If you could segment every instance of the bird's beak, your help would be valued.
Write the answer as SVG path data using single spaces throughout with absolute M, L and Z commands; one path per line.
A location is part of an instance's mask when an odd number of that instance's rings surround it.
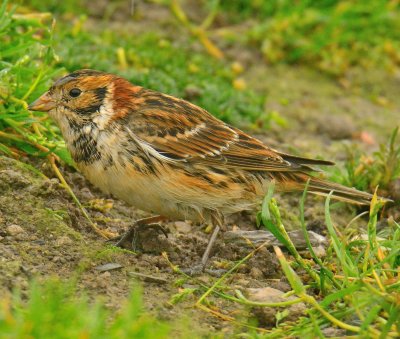
M 56 103 L 54 101 L 50 96 L 48 92 L 46 92 L 36 100 L 28 106 L 28 109 L 32 111 L 39 111 L 46 112 L 51 110 L 56 107 Z

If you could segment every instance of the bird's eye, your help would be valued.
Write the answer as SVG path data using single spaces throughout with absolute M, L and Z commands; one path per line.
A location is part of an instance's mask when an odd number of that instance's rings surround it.
M 73 88 L 69 91 L 69 95 L 72 97 L 77 97 L 83 92 L 78 88 Z

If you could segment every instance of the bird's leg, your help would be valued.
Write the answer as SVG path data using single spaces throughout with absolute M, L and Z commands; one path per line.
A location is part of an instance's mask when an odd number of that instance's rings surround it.
M 128 230 L 127 232 L 120 236 L 110 240 L 112 241 L 116 241 L 115 246 L 124 248 L 127 243 L 135 252 L 139 248 L 140 240 L 140 232 L 150 228 L 152 228 L 162 233 L 167 237 L 167 233 L 165 229 L 158 223 L 165 220 L 168 218 L 161 216 L 154 216 L 152 217 L 144 218 L 136 221 Z
M 211 220 L 214 228 L 210 237 L 206 248 L 202 256 L 200 264 L 194 266 L 189 269 L 183 271 L 192 276 L 200 274 L 205 272 L 211 275 L 217 276 L 221 276 L 226 270 L 214 269 L 208 269 L 207 264 L 210 254 L 215 243 L 219 233 L 221 229 L 224 229 L 224 219 L 222 215 L 218 213 L 211 215 Z
M 205 252 L 204 251 L 201 261 L 201 265 L 203 266 L 203 270 L 202 268 L 203 272 L 205 268 L 211 251 L 214 244 L 217 238 L 218 234 L 220 230 L 220 226 L 216 225 L 214 228 L 210 238 L 207 245 Z
M 220 276 L 227 271 L 219 269 L 209 269 L 207 268 L 207 264 L 210 254 L 211 251 L 214 245 L 217 238 L 218 234 L 221 229 L 222 228 L 218 225 L 217 224 L 214 228 L 212 233 L 210 237 L 206 248 L 202 256 L 201 262 L 198 264 L 186 269 L 181 270 L 187 274 L 191 276 L 194 276 L 199 275 L 203 273 L 207 273 L 211 275 L 219 277 Z

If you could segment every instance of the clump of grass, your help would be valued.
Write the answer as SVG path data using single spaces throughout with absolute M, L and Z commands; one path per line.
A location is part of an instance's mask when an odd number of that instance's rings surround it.
M 206 291 L 199 299 L 196 305 L 202 309 L 219 317 L 254 330 L 255 338 L 308 337 L 323 337 L 324 329 L 332 327 L 338 328 L 360 337 L 395 338 L 400 334 L 398 292 L 400 285 L 400 225 L 391 220 L 387 228 L 378 233 L 377 228 L 378 213 L 383 204 L 375 195 L 371 203 L 370 212 L 364 235 L 353 237 L 351 233 L 340 233 L 330 217 L 330 194 L 325 203 L 325 220 L 328 232 L 329 244 L 325 258 L 317 257 L 308 238 L 304 215 L 304 207 L 307 191 L 305 190 L 300 203 L 300 218 L 304 235 L 312 259 L 304 259 L 297 250 L 288 236 L 280 217 L 279 209 L 276 202 L 272 197 L 273 186 L 265 198 L 259 218 L 262 222 L 284 245 L 292 255 L 292 259 L 288 260 L 279 248 L 275 246 L 275 251 L 283 271 L 293 290 L 285 295 L 296 295 L 297 298 L 275 303 L 266 303 L 254 302 L 245 298 L 240 290 L 236 290 L 234 295 L 229 289 L 220 287 L 224 280 L 264 245 L 258 247 L 241 260 L 210 287 L 200 286 Z M 262 334 L 258 334 L 253 324 L 245 324 L 225 315 L 215 307 L 211 308 L 207 307 L 207 297 L 212 294 L 249 307 L 285 307 L 302 302 L 309 306 L 306 314 L 295 321 L 287 322 L 282 318 L 276 327 L 271 329 L 260 329 Z M 295 270 L 305 271 L 310 278 L 306 287 Z
M 44 1 L 38 0 L 17 0 L 16 3 L 18 3 L 22 6 L 27 6 L 32 7 L 41 12 L 47 12 L 59 14 L 68 13 L 73 13 L 78 14 L 85 10 L 85 5 L 84 1 L 80 0 L 73 0 L 62 2 L 55 0 L 48 0 Z M 26 7 L 26 11 L 30 11 L 28 7 Z
M 400 325 L 398 321 L 400 314 L 400 307 L 397 301 L 400 284 L 400 277 L 398 273 L 400 254 L 400 225 L 393 221 L 382 234 L 377 234 L 377 215 L 383 203 L 375 195 L 370 207 L 370 214 L 365 236 L 352 239 L 350 234 L 340 234 L 334 225 L 330 215 L 330 196 L 326 199 L 325 210 L 326 224 L 330 241 L 327 257 L 322 260 L 316 256 L 309 242 L 308 247 L 311 254 L 314 274 L 309 274 L 314 281 L 313 285 L 321 292 L 317 297 L 309 295 L 299 277 L 291 267 L 290 263 L 278 248 L 275 249 L 283 270 L 295 293 L 301 300 L 310 306 L 307 316 L 299 319 L 295 324 L 288 324 L 282 323 L 271 333 L 286 336 L 317 336 L 321 334 L 323 328 L 334 326 L 363 337 L 395 338 L 400 332 Z M 309 273 L 310 265 L 298 259 L 299 255 L 293 246 L 288 246 L 298 266 Z M 270 227 L 289 243 L 291 242 L 282 230 L 273 223 L 268 223 Z M 303 231 L 306 235 L 306 227 L 304 221 L 304 206 L 305 192 L 300 206 Z M 275 218 L 279 218 L 275 211 L 276 205 L 272 200 L 268 203 Z
M 27 103 L 40 95 L 47 89 L 51 82 L 60 72 L 55 66 L 56 57 L 52 48 L 51 33 L 49 29 L 49 25 L 43 22 L 49 21 L 48 15 L 15 15 L 15 7 L 7 10 L 7 0 L 0 6 L 0 43 L 2 47 L 0 54 L 0 153 L 16 156 L 27 154 L 34 156 L 47 156 L 51 151 L 70 164 L 70 159 L 67 153 L 59 135 L 48 119 L 41 113 L 32 113 L 27 110 Z
M 302 0 L 298 1 L 284 0 L 261 1 L 257 0 L 220 1 L 219 10 L 221 16 L 227 12 L 226 18 L 236 23 L 246 21 L 252 26 L 245 34 L 244 42 L 258 47 L 268 63 L 277 63 L 281 62 L 306 64 L 334 75 L 341 75 L 353 66 L 360 66 L 366 68 L 384 68 L 389 71 L 395 71 L 400 65 L 400 8 L 396 2 L 388 0 L 383 1 L 355 2 L 336 0 L 316 1 Z M 208 0 L 207 5 L 210 9 L 214 7 L 215 0 Z
M 55 280 L 50 280 L 43 284 L 36 282 L 32 283 L 28 292 L 28 300 L 24 301 L 18 293 L 14 293 L 13 299 L 2 299 L 0 303 L 0 338 L 127 338 L 170 338 L 171 326 L 144 312 L 141 297 L 141 289 L 135 286 L 130 296 L 119 311 L 114 314 L 99 300 L 91 301 L 84 295 L 77 296 L 73 283 L 65 283 Z
M 378 151 L 374 152 L 371 156 L 367 156 L 360 151 L 354 148 L 347 149 L 348 157 L 345 166 L 345 170 L 336 169 L 331 176 L 332 180 L 339 182 L 347 186 L 354 187 L 360 190 L 369 191 L 373 191 L 378 186 L 381 193 L 387 195 L 391 183 L 400 177 L 400 143 L 398 139 L 399 126 L 393 130 L 391 137 L 386 144 L 381 144 Z

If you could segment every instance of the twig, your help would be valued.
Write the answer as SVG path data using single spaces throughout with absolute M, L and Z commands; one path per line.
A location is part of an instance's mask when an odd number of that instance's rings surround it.
M 55 162 L 55 157 L 53 153 L 50 153 L 47 157 L 50 163 L 53 170 L 59 179 L 62 185 L 67 191 L 71 196 L 76 204 L 79 208 L 84 216 L 88 221 L 92 229 L 99 235 L 107 240 L 113 237 L 115 237 L 115 234 L 104 230 L 99 229 L 96 224 L 92 221 L 90 217 L 87 213 L 85 209 L 68 184 L 57 166 Z
M 129 274 L 131 276 L 137 277 L 142 279 L 145 281 L 150 282 L 166 284 L 169 281 L 163 278 L 145 274 L 131 271 Z

